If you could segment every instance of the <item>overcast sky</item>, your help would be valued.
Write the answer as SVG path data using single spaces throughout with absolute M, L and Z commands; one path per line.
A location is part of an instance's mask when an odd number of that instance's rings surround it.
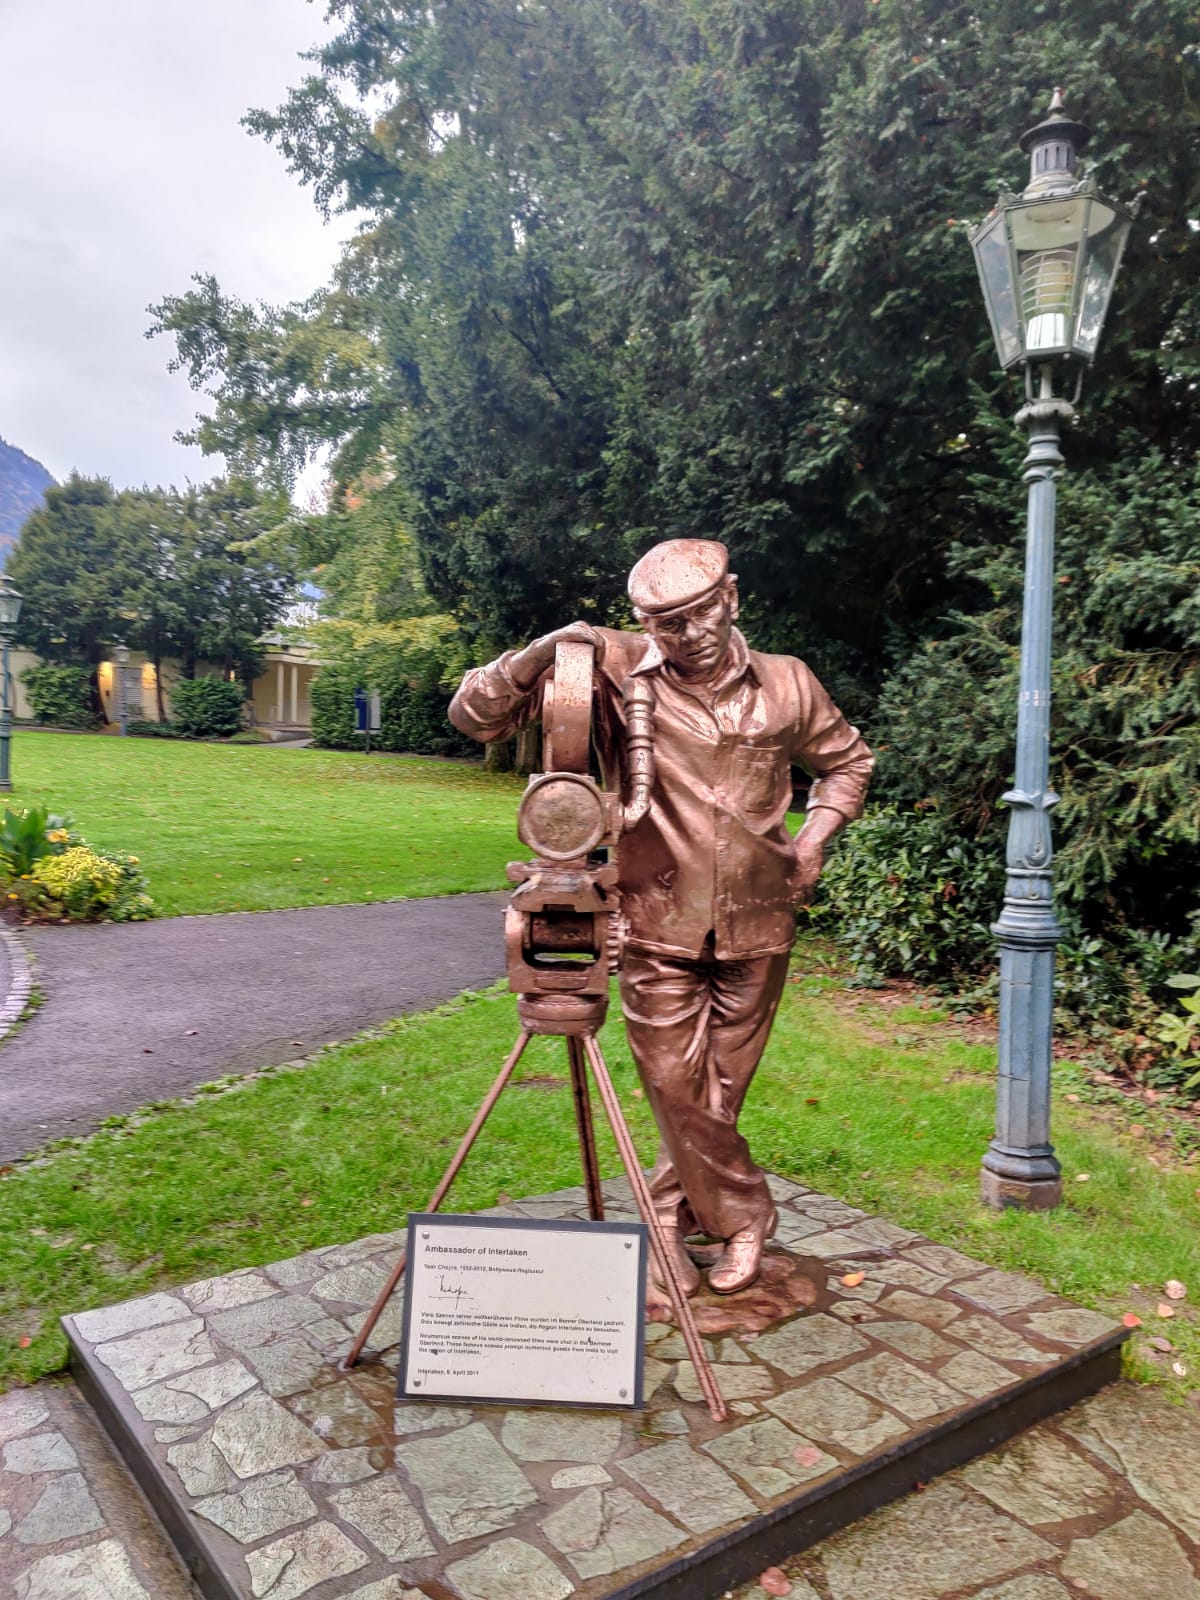
M 303 298 L 326 281 L 351 222 L 339 217 L 328 228 L 274 149 L 242 130 L 238 120 L 252 106 L 276 106 L 306 70 L 297 55 L 325 34 L 323 7 L 300 0 L 0 0 L 0 435 L 36 458 L 61 480 L 73 467 L 121 486 L 205 480 L 222 464 L 174 442 L 173 432 L 189 425 L 200 401 L 183 376 L 166 372 L 174 342 L 146 339 L 147 304 L 186 289 L 193 271 L 213 272 L 227 293 L 273 302 Z

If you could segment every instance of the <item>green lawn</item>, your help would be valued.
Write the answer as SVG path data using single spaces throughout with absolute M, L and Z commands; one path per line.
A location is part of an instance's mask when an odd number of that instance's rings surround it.
M 187 1107 L 165 1107 L 9 1174 L 0 1184 L 0 1385 L 53 1371 L 65 1357 L 57 1315 L 399 1225 L 408 1209 L 422 1207 L 517 1029 L 512 997 L 490 991 L 393 1024 L 379 1035 L 327 1048 L 302 1070 L 271 1073 Z M 1068 1181 L 1063 1209 L 1047 1216 L 986 1212 L 977 1203 L 978 1162 L 991 1132 L 993 1050 L 962 1042 L 954 1026 L 924 1012 L 905 1023 L 874 998 L 853 1013 L 833 980 L 798 977 L 788 989 L 773 1038 L 746 1108 L 743 1125 L 762 1163 L 1002 1266 L 1028 1271 L 1055 1289 L 1118 1314 L 1135 1306 L 1153 1334 L 1169 1333 L 1177 1350 L 1156 1368 L 1172 1384 L 1191 1385 L 1200 1373 L 1200 1333 L 1191 1307 L 1200 1288 L 1200 1218 L 1196 1169 L 1160 1170 L 1106 1109 L 1065 1103 L 1059 1109 L 1055 1134 Z M 505 1094 L 449 1202 L 456 1210 L 580 1181 L 562 1042 L 536 1040 L 521 1067 L 527 1085 Z M 603 1041 L 644 1158 L 652 1155 L 653 1135 L 614 1010 Z M 1161 1284 L 1182 1278 L 1193 1296 L 1174 1321 L 1151 1327 Z M 610 1140 L 600 1140 L 605 1172 L 618 1170 Z M 1169 1373 L 1176 1358 L 1190 1369 L 1182 1381 Z
M 14 804 L 44 799 L 54 810 L 69 813 L 90 843 L 133 851 L 143 861 L 157 905 L 166 914 L 255 910 L 502 888 L 504 861 L 523 853 L 513 830 L 520 780 L 466 764 L 262 746 L 225 746 L 18 730 L 13 739 Z

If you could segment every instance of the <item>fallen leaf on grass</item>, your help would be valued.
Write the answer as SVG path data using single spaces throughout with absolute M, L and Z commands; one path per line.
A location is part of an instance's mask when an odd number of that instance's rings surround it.
M 1170 1280 L 1163 1286 L 1168 1299 L 1177 1301 L 1185 1299 L 1187 1294 L 1187 1290 L 1184 1284 L 1178 1280 Z
M 840 1280 L 843 1285 L 850 1288 L 857 1287 L 865 1281 L 866 1275 L 864 1271 L 856 1271 L 845 1274 Z
M 302 1198 L 299 1203 L 301 1207 L 306 1208 L 311 1207 L 315 1202 L 310 1198 Z
M 1137 1123 L 1132 1123 L 1129 1130 L 1132 1136 L 1137 1138 L 1144 1137 L 1146 1131 L 1144 1125 Z
M 1180 1377 L 1186 1377 L 1188 1369 L 1185 1364 L 1179 1361 L 1172 1362 L 1172 1370 L 1174 1374 Z
M 1080 1101 L 1080 1096 L 1076 1093 L 1068 1093 L 1065 1097 L 1068 1102 L 1076 1103 Z
M 792 1584 L 783 1571 L 777 1567 L 769 1567 L 760 1576 L 758 1581 L 761 1588 L 768 1594 L 774 1596 L 786 1596 L 792 1594 Z
M 1128 1312 L 1123 1315 L 1122 1320 L 1123 1325 L 1128 1328 L 1135 1328 L 1142 1325 L 1141 1319 L 1134 1312 Z
M 1160 1302 L 1157 1306 L 1157 1314 L 1160 1319 L 1168 1319 L 1175 1317 L 1175 1307 L 1168 1302 Z
M 30 1347 L 32 1343 L 32 1339 L 28 1335 L 24 1335 L 19 1338 L 18 1342 L 20 1349 L 26 1349 Z
M 1090 1174 L 1086 1173 L 1080 1173 L 1076 1175 L 1075 1182 L 1084 1183 L 1090 1181 Z
M 1160 1353 L 1170 1353 L 1174 1348 L 1170 1340 L 1163 1337 L 1156 1337 L 1150 1340 L 1150 1344 L 1153 1349 Z

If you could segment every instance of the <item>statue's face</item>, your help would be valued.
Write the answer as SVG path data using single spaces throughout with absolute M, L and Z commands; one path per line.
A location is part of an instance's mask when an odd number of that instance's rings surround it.
M 738 614 L 738 599 L 735 579 L 727 578 L 715 592 L 687 608 L 662 617 L 646 616 L 644 625 L 669 664 L 684 678 L 703 679 L 715 676 L 721 668 L 728 650 L 732 628 Z

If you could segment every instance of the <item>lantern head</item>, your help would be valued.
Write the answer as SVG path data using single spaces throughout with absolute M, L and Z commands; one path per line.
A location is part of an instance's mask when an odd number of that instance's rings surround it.
M 0 636 L 11 636 L 15 629 L 21 610 L 23 597 L 16 587 L 12 579 L 6 574 L 0 574 Z
M 1100 195 L 1091 177 L 1075 180 L 1076 157 L 1089 138 L 1089 129 L 1067 117 L 1057 89 L 1046 119 L 1023 135 L 1020 146 L 1031 156 L 1030 180 L 1022 196 L 1006 194 L 970 236 L 1001 366 L 1006 369 L 1019 362 L 1044 362 L 1059 358 L 1094 359 L 1134 211 Z

